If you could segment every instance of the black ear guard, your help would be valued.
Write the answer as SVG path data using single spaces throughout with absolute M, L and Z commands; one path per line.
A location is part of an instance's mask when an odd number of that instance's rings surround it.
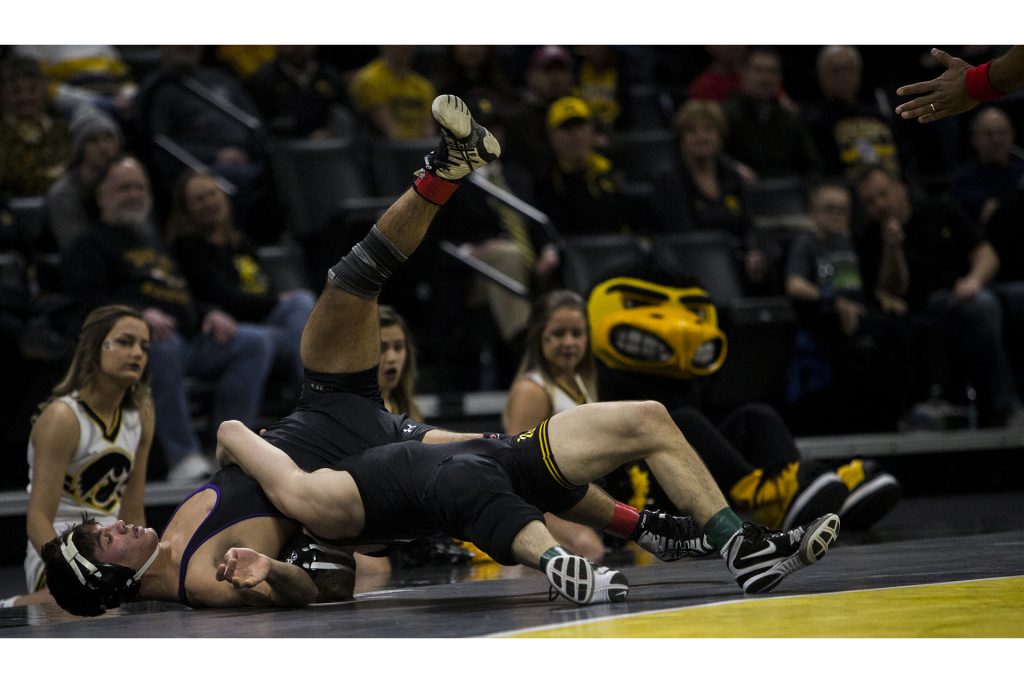
M 93 563 L 80 554 L 69 535 L 61 544 L 62 554 L 83 587 L 96 592 L 102 605 L 106 608 L 114 608 L 132 600 L 138 594 L 141 584 L 141 578 L 155 560 L 159 552 L 159 546 L 137 572 L 125 566 L 105 563 Z

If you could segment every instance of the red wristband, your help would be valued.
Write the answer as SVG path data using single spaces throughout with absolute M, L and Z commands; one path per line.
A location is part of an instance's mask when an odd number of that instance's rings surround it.
M 429 202 L 442 207 L 448 200 L 458 187 L 458 184 L 438 177 L 428 172 L 425 172 L 415 180 L 413 184 L 414 190 L 423 198 Z
M 616 501 L 614 508 L 612 518 L 604 530 L 614 535 L 624 538 L 629 538 L 636 528 L 639 521 L 639 512 L 633 507 L 621 502 Z
M 987 62 L 984 64 L 968 69 L 965 75 L 965 83 L 966 89 L 970 97 L 978 102 L 982 102 L 994 100 L 1001 97 L 1006 94 L 993 87 L 990 81 L 988 72 L 991 62 Z

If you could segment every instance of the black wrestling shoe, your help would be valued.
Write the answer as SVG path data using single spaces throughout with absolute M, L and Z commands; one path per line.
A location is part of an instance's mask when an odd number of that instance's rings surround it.
M 745 593 L 761 593 L 770 591 L 788 575 L 820 560 L 837 537 L 840 524 L 840 518 L 834 514 L 827 514 L 803 527 L 797 527 L 790 531 L 772 531 L 746 522 L 721 551 L 737 582 Z
M 890 474 L 881 470 L 874 461 L 857 458 L 837 469 L 837 475 L 848 488 L 849 492 L 838 513 L 846 530 L 853 531 L 866 531 L 889 512 L 896 504 L 901 494 L 902 488 L 898 481 Z
M 433 117 L 441 127 L 442 137 L 437 147 L 424 158 L 425 170 L 443 179 L 454 182 L 460 180 L 473 171 L 497 159 L 501 153 L 500 145 L 494 136 L 485 128 L 474 121 L 468 107 L 460 98 L 453 95 L 440 95 L 433 101 L 431 109 Z
M 583 605 L 625 601 L 629 587 L 628 581 L 622 573 L 605 567 L 597 567 L 583 557 L 570 555 L 561 555 L 550 560 L 545 568 L 545 573 L 551 586 L 549 590 L 549 601 L 560 595 L 577 604 Z
M 692 517 L 671 515 L 657 510 L 645 510 L 640 513 L 638 524 L 631 537 L 638 545 L 663 561 L 674 561 L 687 557 L 699 557 L 711 554 L 714 550 L 701 529 Z

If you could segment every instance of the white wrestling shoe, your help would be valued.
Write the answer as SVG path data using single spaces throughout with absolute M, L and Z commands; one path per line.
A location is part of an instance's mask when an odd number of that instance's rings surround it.
M 559 594 L 575 604 L 585 605 L 612 602 L 624 602 L 627 596 L 629 587 L 628 580 L 621 572 L 604 567 L 596 567 L 583 557 L 570 555 L 563 555 L 554 558 L 548 562 L 545 572 L 551 586 L 549 590 L 549 600 L 553 600 Z
M 441 127 L 442 137 L 437 147 L 424 158 L 425 170 L 448 181 L 458 181 L 473 171 L 498 158 L 501 153 L 500 145 L 494 136 L 485 128 L 474 121 L 472 115 L 464 101 L 455 95 L 440 95 L 433 101 L 431 109 L 433 117 Z

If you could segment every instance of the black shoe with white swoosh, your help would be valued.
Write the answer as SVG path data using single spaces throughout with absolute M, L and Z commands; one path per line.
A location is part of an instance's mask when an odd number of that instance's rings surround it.
M 747 523 L 733 537 L 722 550 L 730 570 L 745 593 L 761 593 L 770 591 L 788 575 L 820 560 L 837 537 L 840 523 L 839 517 L 835 514 L 827 514 L 803 526 L 799 526 L 789 531 L 774 531 Z

